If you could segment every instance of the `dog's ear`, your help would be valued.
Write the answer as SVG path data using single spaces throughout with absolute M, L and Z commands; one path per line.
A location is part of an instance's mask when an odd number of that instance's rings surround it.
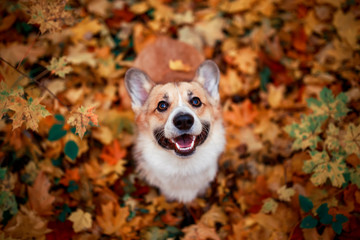
M 220 99 L 219 98 L 219 94 L 218 90 L 220 77 L 220 72 L 216 63 L 210 60 L 206 60 L 198 67 L 195 78 L 194 80 L 198 82 L 206 89 L 210 96 L 216 100 Z
M 141 107 L 144 104 L 148 97 L 150 91 L 155 84 L 154 83 L 147 75 L 146 73 L 136 68 L 131 68 L 126 72 L 125 77 L 125 85 L 128 92 L 131 98 L 133 108 Z

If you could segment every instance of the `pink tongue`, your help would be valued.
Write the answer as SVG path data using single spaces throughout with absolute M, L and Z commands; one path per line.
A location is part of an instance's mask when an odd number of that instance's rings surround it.
M 185 134 L 183 135 L 182 135 L 174 139 L 178 145 L 182 148 L 192 147 L 191 146 L 193 140 L 193 137 L 190 135 Z

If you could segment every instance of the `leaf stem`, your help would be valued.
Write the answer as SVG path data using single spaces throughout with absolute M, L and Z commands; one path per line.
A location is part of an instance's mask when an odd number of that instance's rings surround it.
M 21 66 L 24 59 L 29 55 L 30 51 L 33 47 L 37 41 L 41 34 L 41 32 L 39 31 L 36 37 L 31 45 L 30 45 L 26 51 L 26 52 L 22 58 L 17 65 L 16 68 L 17 69 Z
M 43 84 L 40 81 L 39 83 L 39 79 L 45 75 L 48 71 L 46 70 L 39 74 L 36 78 L 32 78 L 27 75 L 18 69 L 13 66 L 7 61 L 1 57 L 0 56 L 0 61 L 2 61 L 8 65 L 12 68 L 17 72 L 26 78 L 33 82 L 34 82 L 40 87 L 44 89 L 55 99 L 62 105 L 67 108 L 67 109 L 70 113 L 71 109 L 70 106 L 69 106 L 65 104 L 50 90 Z

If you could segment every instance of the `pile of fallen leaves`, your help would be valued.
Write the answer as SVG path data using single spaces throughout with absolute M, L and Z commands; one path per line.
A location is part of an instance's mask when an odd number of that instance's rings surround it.
M 110 0 L 26 0 L 1 2 L 0 37 L 0 239 L 241 239 L 360 239 L 360 117 L 360 44 L 360 6 L 356 0 L 316 0 L 312 1 L 276 0 L 263 1 L 259 0 L 156 1 Z M 166 201 L 157 190 L 141 180 L 135 172 L 131 149 L 133 145 L 135 128 L 129 98 L 124 87 L 124 74 L 144 46 L 160 35 L 166 35 L 189 44 L 219 65 L 221 72 L 220 90 L 227 141 L 226 149 L 219 161 L 219 173 L 204 197 L 197 199 L 187 207 L 195 223 L 184 224 L 187 215 L 182 204 Z M 187 63 L 171 62 L 169 66 L 178 71 L 186 71 Z

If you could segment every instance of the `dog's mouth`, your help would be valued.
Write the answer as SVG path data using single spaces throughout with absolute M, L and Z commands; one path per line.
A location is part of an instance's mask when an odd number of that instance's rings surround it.
M 187 134 L 183 134 L 171 139 L 166 138 L 164 135 L 164 129 L 162 128 L 154 131 L 154 135 L 159 145 L 166 149 L 174 150 L 177 155 L 182 156 L 188 156 L 194 153 L 196 149 L 196 147 L 202 144 L 206 139 L 208 135 L 210 128 L 210 124 L 206 123 L 202 123 L 202 130 L 200 134 L 196 136 L 195 135 Z

